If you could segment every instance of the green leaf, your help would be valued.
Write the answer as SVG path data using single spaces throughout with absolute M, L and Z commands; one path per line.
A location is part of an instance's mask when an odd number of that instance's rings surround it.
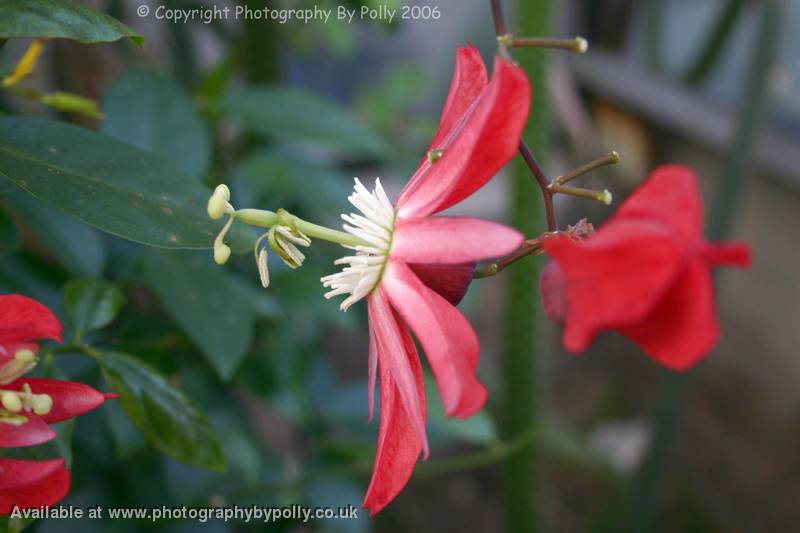
M 17 38 L 21 37 L 38 38 L 62 38 L 71 39 L 88 44 L 102 42 L 111 42 L 127 37 L 140 46 L 143 42 L 143 38 L 128 27 L 110 16 L 92 9 L 74 0 L 0 0 L 0 38 Z
M 147 445 L 143 437 L 141 432 L 137 430 L 123 410 L 116 401 L 105 403 L 102 410 L 114 447 L 115 457 L 122 460 L 129 458 Z
M 253 338 L 254 310 L 249 300 L 237 296 L 241 288 L 227 276 L 225 269 L 216 265 L 209 254 L 204 254 L 150 250 L 145 257 L 145 277 L 172 318 L 198 347 L 222 380 L 230 380 L 247 353 Z
M 113 390 L 120 394 L 119 403 L 135 425 L 155 447 L 164 453 L 191 465 L 216 471 L 224 471 L 225 461 L 219 440 L 206 415 L 182 392 L 168 384 L 164 376 L 151 366 L 129 355 L 116 352 L 102 352 L 98 359 L 104 379 Z
M 17 189 L 4 203 L 28 229 L 35 234 L 37 241 L 51 253 L 67 271 L 76 276 L 96 277 L 101 274 L 106 261 L 106 249 L 99 233 L 94 229 L 33 198 L 22 190 Z
M 121 290 L 111 282 L 99 279 L 82 279 L 69 281 L 65 287 L 65 307 L 67 316 L 75 330 L 75 337 L 77 342 L 87 332 L 103 328 L 114 320 L 125 303 L 125 298 Z
M 205 209 L 210 190 L 163 159 L 104 135 L 63 123 L 31 118 L 10 117 L 0 119 L 0 172 L 32 195 L 103 231 L 140 243 L 158 247 L 204 249 L 211 248 L 213 241 L 223 222 L 210 220 Z M 249 251 L 253 241 L 250 233 L 236 225 L 231 233 L 235 250 Z
M 200 178 L 206 174 L 210 162 L 211 148 L 210 134 L 205 124 L 192 106 L 190 97 L 172 80 L 152 72 L 131 70 L 115 82 L 105 95 L 103 107 L 106 117 L 102 124 L 102 131 L 114 138 L 157 154 L 174 162 L 176 166 L 190 175 Z
M 8 194 L 18 190 L 18 186 L 12 181 L 4 175 L 0 174 L 0 196 Z M 0 114 L 0 118 L 4 115 Z
M 276 152 L 262 152 L 245 159 L 238 164 L 227 182 L 230 186 L 235 205 L 265 205 L 281 206 L 296 214 L 296 207 L 303 213 L 315 214 L 318 218 L 325 214 L 333 214 L 335 218 L 347 207 L 346 199 L 352 190 L 352 178 L 346 178 L 338 171 L 330 168 L 309 164 Z
M 273 138 L 302 140 L 316 142 L 347 152 L 377 156 L 384 156 L 389 150 L 388 146 L 372 131 L 339 104 L 307 90 L 295 88 L 261 86 L 229 94 L 222 102 L 222 111 L 243 122 L 245 126 L 260 134 Z
M 0 256 L 16 251 L 21 246 L 21 238 L 19 232 L 15 223 L 4 211 L 0 210 Z

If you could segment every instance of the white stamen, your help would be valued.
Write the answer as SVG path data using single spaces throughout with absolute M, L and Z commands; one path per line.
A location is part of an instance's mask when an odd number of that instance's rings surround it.
M 351 204 L 359 210 L 361 214 L 354 213 L 342 215 L 344 221 L 343 228 L 346 232 L 356 236 L 365 241 L 366 245 L 348 246 L 344 247 L 355 251 L 355 255 L 346 256 L 336 260 L 334 265 L 346 265 L 340 272 L 320 278 L 324 287 L 332 289 L 324 295 L 328 299 L 343 294 L 351 295 L 341 303 L 340 307 L 344 312 L 353 304 L 368 295 L 378 283 L 388 256 L 391 245 L 395 219 L 395 211 L 379 180 L 376 178 L 374 191 L 369 191 L 356 177 L 354 191 L 348 198 Z
M 265 248 L 261 248 L 258 254 L 257 263 L 260 280 L 263 288 L 267 288 L 270 282 L 268 266 L 268 254 Z

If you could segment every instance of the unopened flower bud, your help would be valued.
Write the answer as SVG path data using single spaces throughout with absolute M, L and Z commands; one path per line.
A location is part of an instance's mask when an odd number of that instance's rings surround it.
M 23 405 L 22 401 L 17 393 L 9 391 L 4 391 L 0 397 L 0 402 L 5 409 L 13 413 L 17 413 L 22 411 Z
M 36 357 L 35 353 L 32 350 L 28 349 L 21 349 L 15 353 L 15 361 L 22 365 L 27 365 L 36 361 Z
M 225 213 L 225 208 L 226 200 L 222 197 L 216 194 L 214 194 L 209 198 L 207 208 L 207 212 L 210 218 L 214 220 L 217 220 L 223 217 Z
M 226 201 L 230 201 L 230 191 L 227 185 L 223 184 L 219 184 L 214 190 L 214 194 L 223 197 Z
M 231 253 L 231 248 L 227 245 L 223 243 L 216 243 L 214 247 L 214 260 L 218 265 L 222 265 L 226 263 L 230 257 Z
M 217 220 L 221 218 L 229 210 L 230 192 L 229 188 L 224 184 L 220 184 L 215 189 L 208 201 L 207 212 L 210 218 Z
M 52 410 L 53 404 L 53 400 L 51 396 L 47 394 L 38 394 L 33 396 L 32 400 L 32 404 L 33 412 L 37 415 L 42 416 L 48 414 Z

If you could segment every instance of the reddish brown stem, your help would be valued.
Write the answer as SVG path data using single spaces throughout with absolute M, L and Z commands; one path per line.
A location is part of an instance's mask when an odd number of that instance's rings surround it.
M 503 11 L 502 7 L 501 0 L 491 0 L 491 4 L 495 28 L 496 35 L 499 36 L 504 35 L 507 33 Z
M 520 153 L 531 171 L 534 175 L 541 190 L 544 204 L 548 230 L 552 232 L 557 230 L 557 224 L 554 211 L 553 197 L 553 193 L 550 188 L 550 181 L 544 173 L 541 167 L 536 160 L 525 140 L 521 138 L 519 148 Z
M 557 222 L 555 217 L 553 201 L 553 194 L 549 187 L 550 181 L 545 174 L 533 155 L 524 138 L 520 138 L 519 151 L 531 171 L 534 175 L 542 192 L 548 230 L 552 232 L 557 230 Z M 491 0 L 491 5 L 493 16 L 496 35 L 499 37 L 507 34 L 506 24 L 502 8 L 501 0 Z
M 511 255 L 502 260 L 492 263 L 481 269 L 476 271 L 473 276 L 475 279 L 479 279 L 493 276 L 515 262 L 525 257 L 532 255 L 537 255 L 543 253 L 541 242 L 541 238 L 524 241 L 522 245 Z

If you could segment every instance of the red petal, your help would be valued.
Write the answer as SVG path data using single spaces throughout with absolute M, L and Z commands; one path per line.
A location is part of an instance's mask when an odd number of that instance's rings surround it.
M 381 400 L 379 436 L 375 464 L 371 481 L 367 491 L 363 505 L 373 515 L 377 513 L 396 497 L 405 486 L 423 449 L 408 413 L 404 406 L 404 401 L 392 376 L 390 364 L 385 363 L 385 352 L 380 351 Z M 395 324 L 402 338 L 405 355 L 410 363 L 416 384 L 424 423 L 426 412 L 423 374 L 415 346 L 408 332 L 393 312 Z
M 407 266 L 401 263 L 389 261 L 381 284 L 392 304 L 420 341 L 435 375 L 447 414 L 462 418 L 470 416 L 481 409 L 486 401 L 487 391 L 475 375 L 479 352 L 479 344 L 475 332 L 465 317 L 441 296 L 424 285 Z
M 524 239 L 523 235 L 514 229 L 498 223 L 475 218 L 463 217 L 425 217 L 408 219 L 399 218 L 396 222 L 390 254 L 392 258 L 408 263 L 427 263 L 462 264 L 506 255 L 517 249 Z
M 550 320 L 560 323 L 566 319 L 568 312 L 568 306 L 565 283 L 563 273 L 557 262 L 551 261 L 544 266 L 540 278 L 540 291 L 544 309 Z
M 455 265 L 433 264 L 407 264 L 411 269 L 424 284 L 442 296 L 453 305 L 458 305 L 466 293 L 473 278 L 475 263 Z
M 721 244 L 707 244 L 704 248 L 701 253 L 710 266 L 723 265 L 737 266 L 741 268 L 749 268 L 751 261 L 751 253 L 749 247 L 746 243 L 738 242 L 732 242 Z
M 635 223 L 619 221 L 606 225 L 592 237 L 584 241 L 577 241 L 564 236 L 558 236 L 545 240 L 543 246 L 552 259 L 557 262 L 564 276 L 568 305 L 568 314 L 563 343 L 568 350 L 578 352 L 587 349 L 598 330 L 631 325 L 641 320 L 656 306 L 682 267 L 683 255 L 671 236 L 658 226 L 640 221 Z
M 457 49 L 456 62 L 449 93 L 444 106 L 440 120 L 439 128 L 429 148 L 438 148 L 440 144 L 451 132 L 481 93 L 487 84 L 488 76 L 484 62 L 479 51 L 470 43 L 467 47 L 461 47 Z
M 48 308 L 34 300 L 20 295 L 12 294 L 10 295 L 0 295 L 0 345 L 6 346 L 12 344 L 38 339 L 49 339 L 61 341 L 62 327 L 59 321 Z
M 40 417 L 48 424 L 55 423 L 81 415 L 102 405 L 106 399 L 104 395 L 90 386 L 76 382 L 42 378 L 21 378 L 3 387 L 9 390 L 22 390 L 24 383 L 28 384 L 34 394 L 49 394 L 53 400 L 52 410 L 47 414 Z
M 0 515 L 9 515 L 15 506 L 24 509 L 54 505 L 65 497 L 69 491 L 71 484 L 70 474 L 66 467 L 63 459 L 58 459 L 42 461 L 7 459 L 0 459 Z
M 0 422 L 0 448 L 9 448 L 33 446 L 49 441 L 55 438 L 56 434 L 42 419 L 35 415 L 25 413 L 19 415 L 27 417 L 27 422 L 21 425 L 15 425 L 3 422 Z
M 427 456 L 428 452 L 428 444 L 425 426 L 425 412 L 420 399 L 420 391 L 414 375 L 412 358 L 408 354 L 403 332 L 405 328 L 399 325 L 383 291 L 379 288 L 368 297 L 368 312 L 370 327 L 374 329 L 374 334 L 381 368 L 388 370 L 404 406 L 410 422 L 415 431 L 416 436 Z
M 703 204 L 695 172 L 689 167 L 678 165 L 667 165 L 656 168 L 644 183 L 629 196 L 609 222 L 621 220 L 656 220 L 665 224 L 677 232 L 679 237 L 688 243 L 701 237 L 703 226 Z
M 369 343 L 368 366 L 368 393 L 369 415 L 369 421 L 372 422 L 374 415 L 375 394 L 378 359 L 377 345 L 373 328 L 369 327 Z
M 708 267 L 703 262 L 695 260 L 691 262 L 681 274 L 654 311 L 639 324 L 618 330 L 630 338 L 649 355 L 666 366 L 675 370 L 686 370 L 703 358 L 714 347 L 719 335 L 719 327 L 715 307 L 712 281 Z
M 528 117 L 531 89 L 525 72 L 517 65 L 498 57 L 495 62 L 492 80 L 470 108 L 461 118 L 448 136 L 442 140 L 438 147 L 443 150 L 443 156 L 434 164 L 425 159 L 397 200 L 398 214 L 405 218 L 425 216 L 446 209 L 474 193 L 495 175 L 517 152 L 520 136 Z
M 458 127 L 461 120 L 468 112 L 487 85 L 487 75 L 486 68 L 478 50 L 471 44 L 467 47 L 457 49 L 456 62 L 450 89 L 441 115 L 439 127 L 430 145 L 429 150 L 443 147 L 454 128 Z M 418 170 L 403 190 L 416 187 L 415 183 L 423 178 L 426 174 L 420 170 L 429 166 L 427 154 L 422 161 Z

